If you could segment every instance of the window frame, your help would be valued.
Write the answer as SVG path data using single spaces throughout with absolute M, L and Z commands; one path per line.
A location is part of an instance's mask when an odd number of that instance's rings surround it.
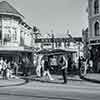
M 100 24 L 97 20 L 94 24 L 94 35 L 96 36 L 100 36 Z
M 98 14 L 99 12 L 99 0 L 94 0 L 94 14 Z

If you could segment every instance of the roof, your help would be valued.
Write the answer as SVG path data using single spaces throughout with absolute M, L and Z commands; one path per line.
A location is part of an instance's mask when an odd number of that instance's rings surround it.
M 0 14 L 6 14 L 15 15 L 19 17 L 25 17 L 22 15 L 13 7 L 7 2 L 6 1 L 2 1 L 1 3 L 0 1 Z

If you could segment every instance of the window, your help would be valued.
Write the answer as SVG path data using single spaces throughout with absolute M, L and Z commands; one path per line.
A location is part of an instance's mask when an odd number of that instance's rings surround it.
M 17 40 L 17 29 L 14 27 L 12 27 L 12 40 L 15 41 Z
M 6 42 L 11 41 L 11 27 L 9 26 L 4 26 L 4 41 Z
M 94 3 L 94 14 L 98 14 L 99 12 L 99 0 L 95 0 Z
M 99 32 L 99 23 L 97 21 L 94 26 L 95 36 L 99 36 L 100 35 Z

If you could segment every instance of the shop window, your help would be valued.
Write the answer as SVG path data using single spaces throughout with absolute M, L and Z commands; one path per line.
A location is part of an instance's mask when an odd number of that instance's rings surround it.
M 94 26 L 95 36 L 99 36 L 100 35 L 99 30 L 99 23 L 97 21 Z
M 95 0 L 94 3 L 94 14 L 98 14 L 99 12 L 99 0 Z

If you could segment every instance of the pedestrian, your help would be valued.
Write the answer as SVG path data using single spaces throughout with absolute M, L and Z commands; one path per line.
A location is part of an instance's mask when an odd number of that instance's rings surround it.
M 43 76 L 44 68 L 44 59 L 42 57 L 41 62 L 41 68 L 40 73 L 41 71 L 41 78 Z
M 3 79 L 7 79 L 7 60 L 5 58 L 5 62 L 4 60 L 2 68 L 3 72 Z
M 87 73 L 88 63 L 88 59 L 86 59 L 83 61 L 84 71 L 83 75 L 86 75 Z
M 19 66 L 18 65 L 14 60 L 14 74 L 17 75 Z
M 89 63 L 89 71 L 92 72 L 93 72 L 93 62 L 90 58 Z
M 37 77 L 41 77 L 42 76 L 41 73 L 41 66 L 42 68 L 41 64 L 41 60 L 43 56 L 44 55 L 39 55 L 37 61 L 36 71 Z
M 2 65 L 0 61 L 0 75 L 2 72 Z
M 44 61 L 44 71 L 43 76 L 46 76 L 47 75 L 50 80 L 54 80 L 51 75 L 50 72 L 50 66 L 48 60 L 48 56 L 45 56 Z
M 81 72 L 82 60 L 80 56 L 79 55 L 78 64 L 78 74 L 81 78 Z
M 12 72 L 11 71 L 11 65 L 10 60 L 7 64 L 7 78 L 10 79 L 11 77 Z
M 2 57 L 1 56 L 0 61 L 1 73 L 2 78 L 3 76 L 3 65 L 4 61 Z
M 27 76 L 26 73 L 27 75 L 26 70 L 26 60 L 24 56 L 22 59 L 22 68 L 23 76 Z
M 66 59 L 65 61 L 65 57 L 61 55 L 59 58 L 58 65 L 59 65 L 61 69 L 64 82 L 65 85 L 67 82 L 66 72 L 67 68 L 67 64 L 68 64 Z

